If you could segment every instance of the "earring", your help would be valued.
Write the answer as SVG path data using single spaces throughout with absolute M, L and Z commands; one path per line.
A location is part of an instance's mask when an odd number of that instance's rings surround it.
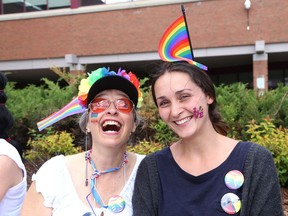
M 86 162 L 85 175 L 85 185 L 87 188 L 88 184 L 88 165 L 89 153 L 87 149 L 88 141 L 88 133 L 86 129 L 85 138 L 85 158 Z
M 85 139 L 85 158 L 86 162 L 85 173 L 85 185 L 87 188 L 88 184 L 88 161 L 90 157 L 90 151 L 88 151 L 88 133 L 90 133 L 90 130 L 88 126 L 89 114 L 88 110 L 87 109 L 86 119 L 85 117 L 86 124 Z

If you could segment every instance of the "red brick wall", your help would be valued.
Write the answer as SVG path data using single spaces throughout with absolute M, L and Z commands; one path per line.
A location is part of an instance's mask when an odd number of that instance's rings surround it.
M 257 78 L 262 77 L 264 77 L 265 81 L 265 88 L 267 91 L 268 87 L 268 62 L 265 60 L 261 61 L 254 61 L 253 64 L 253 85 L 254 89 L 257 89 Z
M 0 60 L 34 59 L 43 58 L 63 57 L 65 54 L 72 53 L 78 56 L 84 56 L 106 54 L 116 54 L 140 52 L 156 52 L 159 40 L 166 28 L 177 18 L 182 15 L 181 7 L 180 3 L 171 5 L 100 12 L 94 13 L 32 19 L 5 21 L 0 21 Z M 246 30 L 247 15 L 244 6 L 244 0 L 209 0 L 202 2 L 192 2 L 184 4 L 186 11 L 188 25 L 193 47 L 198 48 L 232 46 L 251 44 L 254 45 L 256 40 L 265 40 L 265 44 L 272 43 L 288 42 L 288 0 L 251 0 L 252 4 L 250 12 L 250 31 Z

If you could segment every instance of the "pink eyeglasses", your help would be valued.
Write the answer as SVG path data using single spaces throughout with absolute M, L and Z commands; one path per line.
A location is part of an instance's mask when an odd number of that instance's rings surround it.
M 107 100 L 109 99 L 99 98 L 95 98 L 89 105 L 90 109 L 95 113 L 100 113 L 104 111 L 110 107 L 111 103 L 113 103 L 116 109 L 121 112 L 126 114 L 131 112 L 133 110 L 134 106 L 133 102 L 130 99 L 126 98 L 122 98 L 112 101 Z

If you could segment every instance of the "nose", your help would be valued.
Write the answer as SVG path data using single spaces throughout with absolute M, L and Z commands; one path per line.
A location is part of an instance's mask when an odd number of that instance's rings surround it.
M 106 109 L 107 113 L 114 115 L 114 114 L 118 113 L 118 111 L 114 103 L 115 102 L 111 102 L 108 108 Z
M 176 117 L 180 115 L 181 114 L 183 110 L 181 104 L 177 101 L 172 101 L 171 104 L 171 109 L 170 113 L 172 117 Z

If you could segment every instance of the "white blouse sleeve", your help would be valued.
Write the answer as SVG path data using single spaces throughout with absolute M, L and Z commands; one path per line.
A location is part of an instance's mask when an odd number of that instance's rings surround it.
M 32 176 L 32 181 L 35 181 L 36 187 L 36 191 L 41 193 L 43 195 L 44 199 L 44 203 L 43 203 L 46 207 L 50 207 L 55 208 L 59 203 L 61 199 L 61 189 L 65 184 L 67 180 L 67 173 L 64 156 L 63 155 L 59 155 L 52 158 L 45 162 L 40 168 L 37 172 L 37 173 Z

